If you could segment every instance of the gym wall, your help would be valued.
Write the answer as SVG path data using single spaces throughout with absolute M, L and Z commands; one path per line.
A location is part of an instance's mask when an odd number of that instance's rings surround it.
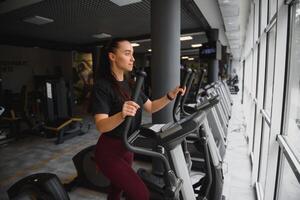
M 26 84 L 30 90 L 33 88 L 33 75 L 52 75 L 59 70 L 66 80 L 71 80 L 72 74 L 72 53 L 63 51 L 55 51 L 46 49 L 36 48 L 30 48 L 0 45 L 0 70 L 3 81 L 2 89 L 8 89 L 14 92 L 19 92 L 22 85 Z

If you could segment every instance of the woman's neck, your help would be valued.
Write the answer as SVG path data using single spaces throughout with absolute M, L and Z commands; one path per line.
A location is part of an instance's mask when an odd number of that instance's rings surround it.
M 113 75 L 115 76 L 116 80 L 121 81 L 125 80 L 124 79 L 124 71 L 117 68 L 118 67 L 113 66 L 112 69 Z

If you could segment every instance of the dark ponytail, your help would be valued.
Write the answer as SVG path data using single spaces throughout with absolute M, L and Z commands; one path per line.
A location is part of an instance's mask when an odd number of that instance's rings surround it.
M 117 94 L 122 98 L 120 99 L 122 102 L 130 100 L 131 93 L 129 93 L 125 90 L 121 88 L 121 86 L 117 80 L 116 79 L 111 68 L 111 67 L 108 54 L 111 52 L 114 53 L 119 46 L 119 43 L 123 41 L 128 41 L 127 39 L 123 38 L 115 38 L 110 41 L 101 49 L 100 64 L 98 67 L 97 73 L 97 77 L 108 80 L 112 85 L 112 87 Z M 130 86 L 132 85 L 131 83 Z

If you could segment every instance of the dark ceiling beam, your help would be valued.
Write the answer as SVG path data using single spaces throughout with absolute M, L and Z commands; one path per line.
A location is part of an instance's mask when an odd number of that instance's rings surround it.
M 194 0 L 181 0 L 182 5 L 182 9 L 186 11 L 186 13 L 187 13 L 199 23 L 199 27 L 201 27 L 206 31 L 210 29 L 212 29 L 211 28 L 206 19 L 198 7 L 195 3 Z
M 189 34 L 201 32 L 206 32 L 206 30 L 201 28 L 195 28 L 193 29 L 187 29 L 181 30 L 181 34 Z

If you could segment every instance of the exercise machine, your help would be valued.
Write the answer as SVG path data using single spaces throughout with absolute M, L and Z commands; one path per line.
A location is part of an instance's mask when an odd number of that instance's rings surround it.
M 10 200 L 53 200 L 68 200 L 70 199 L 67 193 L 64 189 L 63 186 L 58 178 L 55 174 L 49 173 L 36 173 L 38 174 L 33 174 L 23 178 L 11 186 L 7 191 Z
M 108 189 L 110 185 L 110 181 L 100 172 L 97 169 L 97 168 L 95 160 L 95 151 L 96 145 L 92 145 L 82 150 L 75 155 L 72 159 L 77 172 L 77 176 L 70 182 L 63 185 L 67 191 L 71 191 L 76 187 L 82 187 L 101 192 L 103 192 L 107 193 Z
M 194 199 L 221 199 L 223 181 L 221 163 L 221 159 L 219 155 L 206 118 L 205 112 L 199 111 L 185 118 L 181 119 L 177 122 L 170 123 L 166 125 L 154 125 L 155 128 L 152 127 L 153 135 L 156 135 L 157 143 L 161 148 L 162 152 L 156 152 L 149 149 L 138 147 L 132 145 L 133 141 L 141 135 L 139 130 L 132 134 L 128 141 L 128 132 L 131 118 L 127 117 L 123 138 L 125 146 L 132 152 L 154 157 L 161 159 L 164 164 L 164 175 L 159 177 L 149 173 L 144 170 L 139 170 L 138 173 L 154 193 L 162 195 L 159 199 L 178 199 L 179 197 L 177 193 L 178 189 L 178 183 L 182 182 L 182 186 L 180 189 L 180 194 L 183 199 L 193 200 Z M 195 193 L 190 179 L 189 172 L 185 161 L 185 157 L 181 145 L 182 141 L 190 134 L 195 132 L 200 133 L 199 140 L 203 140 L 207 141 L 205 154 L 206 168 L 207 169 L 206 178 L 198 184 L 204 192 Z M 136 92 L 140 89 L 143 77 L 138 80 Z M 138 98 L 138 92 L 134 93 L 133 102 Z M 169 158 L 169 160 L 163 152 L 165 150 Z M 214 171 L 212 172 L 211 164 L 212 162 Z M 170 194 L 170 196 L 164 196 L 163 194 Z M 197 146 L 200 151 L 200 147 L 198 144 Z M 141 76 L 145 76 L 142 72 Z M 171 191 L 169 187 L 173 188 Z
M 64 142 L 65 139 L 71 138 L 75 136 L 85 134 L 83 130 L 83 119 L 79 117 L 72 116 L 71 106 L 69 101 L 70 97 L 68 89 L 66 87 L 65 81 L 61 78 L 57 79 L 50 79 L 45 81 L 44 86 L 46 111 L 46 120 L 44 128 L 48 133 L 52 133 L 56 135 L 57 139 L 55 144 L 60 144 Z

